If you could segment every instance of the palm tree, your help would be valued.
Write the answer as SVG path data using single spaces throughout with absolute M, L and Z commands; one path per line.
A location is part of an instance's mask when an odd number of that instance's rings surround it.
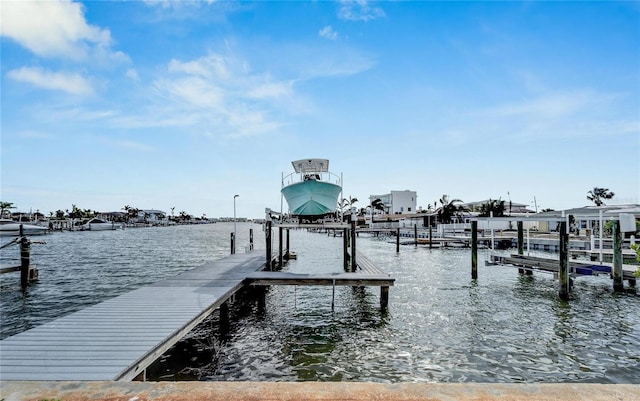
M 505 200 L 495 200 L 489 199 L 489 201 L 481 205 L 481 212 L 478 217 L 490 217 L 493 211 L 493 217 L 500 217 L 504 216 L 505 204 Z
M 4 216 L 5 209 L 6 210 L 15 209 L 12 202 L 0 202 L 0 217 Z
M 443 195 L 439 201 L 441 205 L 437 212 L 438 218 L 440 222 L 446 224 L 451 223 L 453 217 L 458 215 L 462 212 L 466 210 L 463 206 L 459 206 L 455 203 L 461 203 L 461 200 L 457 199 L 450 200 L 448 195 Z
M 608 189 L 604 188 L 594 187 L 594 189 L 589 191 L 587 195 L 587 199 L 595 203 L 596 206 L 601 206 L 605 205 L 603 199 L 609 200 L 613 198 L 615 194 Z
M 339 206 L 340 210 L 344 213 L 345 211 L 350 210 L 354 203 L 358 202 L 358 198 L 352 198 L 350 195 L 349 199 L 344 198 L 340 201 Z

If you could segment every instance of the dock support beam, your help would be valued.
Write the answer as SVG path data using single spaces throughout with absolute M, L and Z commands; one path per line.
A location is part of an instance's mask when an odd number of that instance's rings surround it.
M 396 231 L 396 253 L 399 253 L 400 249 L 400 228 L 398 227 Z
M 477 221 L 471 221 L 471 235 L 472 263 L 472 279 L 477 281 L 478 275 L 477 269 L 478 263 L 477 255 L 478 251 L 477 228 Z
M 221 334 L 225 334 L 228 332 L 229 326 L 229 308 L 227 300 L 220 305 L 219 310 L 220 317 L 219 322 Z
M 620 292 L 624 291 L 623 281 L 622 256 L 622 236 L 620 228 L 620 222 L 614 219 L 612 228 L 613 234 L 613 267 L 612 271 L 613 279 L 613 288 L 614 292 Z
M 286 260 L 288 261 L 290 258 L 290 251 L 291 253 L 290 244 L 290 230 L 288 227 L 286 230 L 286 249 L 285 247 L 286 255 Z
M 558 295 L 560 299 L 566 301 L 569 299 L 570 285 L 568 274 L 568 254 L 569 236 L 567 232 L 567 223 L 565 219 L 560 223 L 559 234 L 560 238 L 559 249 L 559 291 Z
M 417 228 L 417 224 L 414 224 L 414 244 L 417 248 L 418 244 L 418 237 Z
M 250 228 L 249 233 L 249 250 L 252 251 L 253 251 L 254 247 L 254 242 L 253 244 L 254 239 L 253 234 L 253 230 L 254 229 Z

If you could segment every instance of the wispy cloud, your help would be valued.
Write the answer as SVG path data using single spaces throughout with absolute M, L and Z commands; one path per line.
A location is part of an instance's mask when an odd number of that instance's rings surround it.
M 7 1 L 2 3 L 2 36 L 12 39 L 35 54 L 42 57 L 55 57 L 70 58 L 76 60 L 85 60 L 90 57 L 95 58 L 113 60 L 128 60 L 127 56 L 120 52 L 115 52 L 111 50 L 112 41 L 110 31 L 87 23 L 84 16 L 84 6 L 80 3 L 69 1 Z
M 143 143 L 129 140 L 115 140 L 110 138 L 102 137 L 98 137 L 97 139 L 100 144 L 117 148 L 142 152 L 153 152 L 157 150 L 154 147 Z
M 18 69 L 12 70 L 7 73 L 8 77 L 16 81 L 28 83 L 40 88 L 51 90 L 58 90 L 77 95 L 88 95 L 93 93 L 93 88 L 90 81 L 86 78 L 78 74 L 74 74 L 48 71 L 41 68 L 22 67 Z
M 332 28 L 333 27 L 329 25 L 324 27 L 318 32 L 319 36 L 330 40 L 336 40 L 338 37 L 338 33 Z
M 385 14 L 382 8 L 376 6 L 372 6 L 367 0 L 344 0 L 340 2 L 340 6 L 338 12 L 338 17 L 345 20 L 358 21 L 366 21 L 373 20 L 385 17 Z

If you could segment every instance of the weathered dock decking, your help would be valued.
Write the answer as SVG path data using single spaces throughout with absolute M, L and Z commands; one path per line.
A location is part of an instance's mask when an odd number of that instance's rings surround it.
M 245 285 L 273 285 L 278 284 L 319 285 L 381 286 L 381 304 L 386 307 L 388 300 L 388 289 L 395 280 L 378 268 L 363 255 L 358 252 L 358 271 L 349 273 L 297 274 L 283 272 L 263 271 L 268 265 L 262 251 L 242 254 L 235 254 L 141 288 L 129 292 L 0 341 L 0 379 L 4 381 L 59 380 L 90 381 L 131 380 L 145 373 L 147 367 Z
M 143 372 L 149 365 L 243 286 L 245 278 L 251 273 L 262 269 L 266 265 L 263 252 L 252 252 L 244 254 L 235 254 L 145 287 L 140 288 L 0 341 L 0 378 L 4 380 L 131 380 Z

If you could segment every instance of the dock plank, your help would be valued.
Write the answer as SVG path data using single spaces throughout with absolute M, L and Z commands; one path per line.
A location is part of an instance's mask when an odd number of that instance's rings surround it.
M 264 267 L 264 255 L 258 251 L 246 254 L 235 254 L 221 260 L 212 262 L 176 276 L 129 292 L 0 341 L 0 377 L 4 380 L 130 380 L 142 371 L 241 287 L 248 273 L 260 270 Z

